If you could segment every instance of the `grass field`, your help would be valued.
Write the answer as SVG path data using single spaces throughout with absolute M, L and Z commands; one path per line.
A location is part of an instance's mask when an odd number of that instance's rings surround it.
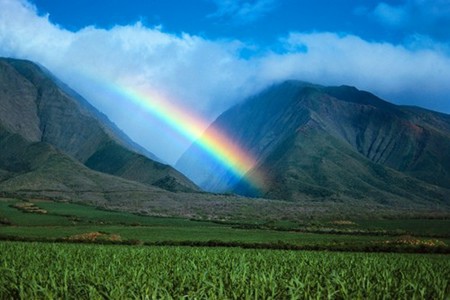
M 450 228 L 450 220 L 374 220 L 332 221 L 332 220 L 308 222 L 304 220 L 293 221 L 247 220 L 240 222 L 221 222 L 199 221 L 177 218 L 166 218 L 137 215 L 125 212 L 107 211 L 84 205 L 46 201 L 37 201 L 27 202 L 11 199 L 0 201 L 0 220 L 4 223 L 0 227 L 0 238 L 7 239 L 18 238 L 36 240 L 59 240 L 89 242 L 122 242 L 131 241 L 135 243 L 179 243 L 188 244 L 192 242 L 219 242 L 234 245 L 250 244 L 267 245 L 271 248 L 283 248 L 287 245 L 310 248 L 365 251 L 370 250 L 418 252 L 444 252 L 449 252 L 450 237 L 447 228 Z
M 194 299 L 302 299 L 306 298 L 363 299 L 446 299 L 450 294 L 450 260 L 444 255 L 393 254 L 373 253 L 352 253 L 264 250 L 229 248 L 162 247 L 90 245 L 0 242 L 0 299 L 31 299 L 55 298 L 74 299 L 179 299 L 183 298 Z
M 446 219 L 348 219 L 254 220 L 250 219 L 213 221 L 155 217 L 115 211 L 108 211 L 80 204 L 35 200 L 0 199 L 0 279 L 0 299 L 126 299 L 298 299 L 307 298 L 360 299 L 373 298 L 396 299 L 447 299 L 449 295 L 450 261 L 447 254 L 410 254 L 406 252 L 450 253 L 450 221 Z M 312 249 L 333 251 L 290 251 L 285 249 L 298 250 Z M 405 252 L 401 253 L 366 253 L 362 252 Z

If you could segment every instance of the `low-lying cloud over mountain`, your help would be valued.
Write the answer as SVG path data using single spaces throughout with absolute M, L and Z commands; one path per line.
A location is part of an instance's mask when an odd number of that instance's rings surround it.
M 449 113 L 450 109 L 448 98 L 450 87 L 447 82 L 450 77 L 450 54 L 443 42 L 429 35 L 424 44 L 407 42 L 400 44 L 367 40 L 352 34 L 329 32 L 286 32 L 273 47 L 262 47 L 246 41 L 223 39 L 213 39 L 191 34 L 166 32 L 163 27 L 148 27 L 141 23 L 105 28 L 87 27 L 77 31 L 70 31 L 50 21 L 48 15 L 40 15 L 36 7 L 25 0 L 0 0 L 0 55 L 38 61 L 83 95 L 135 140 L 172 164 L 193 141 L 173 138 L 167 139 L 161 132 L 162 124 L 150 114 L 131 110 L 129 101 L 117 95 L 108 88 L 112 86 L 126 86 L 130 88 L 143 85 L 170 100 L 173 104 L 191 108 L 210 121 L 237 102 L 273 83 L 289 79 L 300 79 L 328 85 L 350 84 L 374 92 L 384 98 L 399 104 L 414 104 Z M 219 6 L 216 16 L 234 14 L 240 11 L 227 12 Z M 264 4 L 276 5 L 270 1 L 259 1 Z M 381 16 L 380 7 L 376 15 Z

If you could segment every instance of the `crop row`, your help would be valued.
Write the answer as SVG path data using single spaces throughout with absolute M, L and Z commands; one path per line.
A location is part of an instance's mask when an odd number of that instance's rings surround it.
M 325 298 L 349 299 L 360 298 L 411 299 L 415 298 L 444 299 L 450 295 L 450 260 L 444 255 L 395 254 L 379 253 L 346 253 L 220 248 L 172 247 L 158 247 L 99 245 L 0 242 L 0 299 L 12 298 L 17 299 L 57 298 L 74 299 L 124 299 L 128 298 L 149 299 L 193 298 L 200 299 L 280 299 Z

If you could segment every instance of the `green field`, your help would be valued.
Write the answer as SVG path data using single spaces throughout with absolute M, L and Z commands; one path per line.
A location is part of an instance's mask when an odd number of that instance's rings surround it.
M 164 247 L 88 245 L 0 242 L 2 257 L 0 261 L 0 298 L 40 299 L 44 298 L 85 299 L 173 299 L 281 299 L 326 298 L 365 299 L 369 298 L 390 299 L 444 299 L 450 295 L 450 261 L 447 256 L 437 255 L 323 252 L 268 250 L 229 248 Z
M 80 204 L 34 200 L 0 199 L 0 282 L 0 299 L 123 299 L 127 298 L 150 299 L 280 299 L 327 298 L 445 299 L 450 296 L 450 262 L 448 258 L 450 239 L 448 219 L 403 219 L 345 220 L 341 219 L 263 220 L 195 220 L 138 215 L 126 212 L 108 211 Z M 441 253 L 447 254 L 410 254 L 405 252 Z M 367 253 L 363 252 L 402 252 L 406 253 Z M 305 251 L 305 249 L 334 251 Z
M 450 228 L 450 220 L 435 220 L 431 219 L 415 220 L 357 220 L 349 221 L 315 220 L 309 222 L 305 220 L 287 221 L 246 220 L 241 222 L 218 222 L 144 216 L 124 212 L 108 211 L 80 204 L 45 201 L 35 201 L 27 202 L 11 199 L 4 199 L 0 204 L 0 238 L 5 240 L 16 239 L 39 241 L 101 242 L 162 244 L 205 245 L 258 246 L 273 248 L 293 248 L 363 251 L 428 252 L 449 253 L 450 238 L 447 228 Z M 29 211 L 30 206 L 33 210 Z

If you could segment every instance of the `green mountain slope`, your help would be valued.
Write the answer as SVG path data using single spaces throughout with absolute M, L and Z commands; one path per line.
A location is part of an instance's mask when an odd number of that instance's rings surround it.
M 397 106 L 382 100 L 371 94 L 351 87 L 324 87 L 296 81 L 289 81 L 272 87 L 223 113 L 212 125 L 223 129 L 243 148 L 253 155 L 257 163 L 247 176 L 257 173 L 264 175 L 264 183 L 258 190 L 248 186 L 245 180 L 238 181 L 213 161 L 207 161 L 192 176 L 189 172 L 189 168 L 198 156 L 199 149 L 193 145 L 176 165 L 205 189 L 215 191 L 233 191 L 243 195 L 298 201 L 306 200 L 317 201 L 330 200 L 349 203 L 368 202 L 407 207 L 417 205 L 450 206 L 450 116 L 416 108 Z
M 197 191 L 198 187 L 182 174 L 171 167 L 160 162 L 153 160 L 154 156 L 133 142 L 102 114 L 93 107 L 85 100 L 56 79 L 46 70 L 31 62 L 11 59 L 0 59 L 0 123 L 8 132 L 20 135 L 29 142 L 44 142 L 50 144 L 60 151 L 72 157 L 92 169 L 150 185 L 158 186 L 171 191 Z M 114 166 L 104 167 L 109 164 Z
M 396 207 L 403 207 L 426 206 L 435 208 L 449 206 L 449 200 L 445 190 L 428 184 L 414 178 L 372 162 L 353 150 L 349 145 L 328 134 L 315 123 L 311 122 L 306 124 L 295 134 L 288 138 L 251 172 L 258 172 L 265 175 L 264 188 L 255 191 L 242 182 L 235 187 L 235 191 L 241 194 L 251 196 L 261 196 L 273 199 L 288 199 L 292 201 L 302 201 L 306 199 L 313 201 L 330 201 L 364 204 L 379 204 Z
M 165 193 L 164 190 L 91 170 L 71 157 L 59 151 L 49 144 L 44 142 L 29 142 L 19 135 L 8 132 L 0 127 L 0 168 L 4 174 L 0 182 L 0 191 L 4 194 L 20 195 L 28 197 L 49 197 L 55 199 L 70 199 L 100 205 L 111 201 L 118 202 L 126 202 L 131 194 L 139 196 L 140 200 L 155 194 Z

